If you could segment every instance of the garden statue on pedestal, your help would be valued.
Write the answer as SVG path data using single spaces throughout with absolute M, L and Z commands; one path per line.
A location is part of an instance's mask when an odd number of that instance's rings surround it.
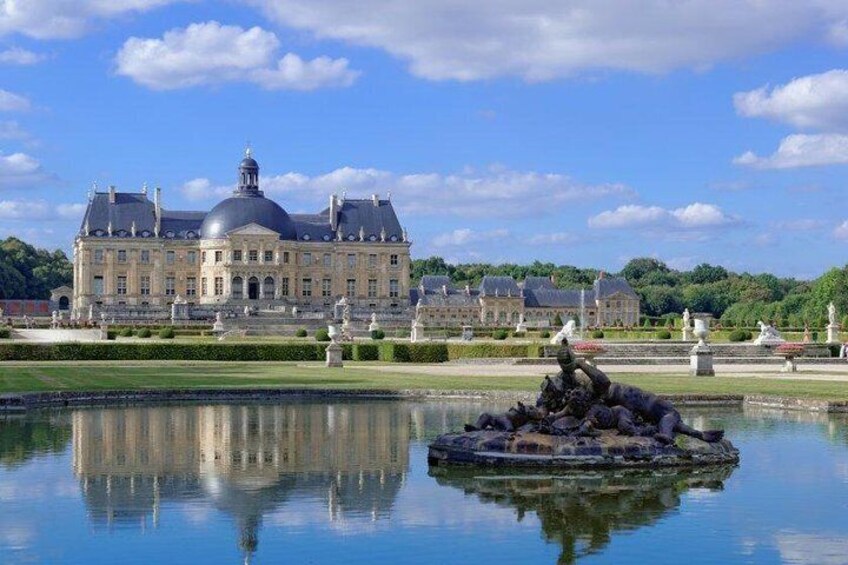
M 553 345 L 558 345 L 568 341 L 575 341 L 579 338 L 576 334 L 576 323 L 573 319 L 569 319 L 562 329 L 551 338 L 550 343 Z
M 684 310 L 682 320 L 682 341 L 692 341 L 692 329 L 690 323 L 690 314 L 688 308 Z
M 837 315 L 836 308 L 833 302 L 830 302 L 828 306 L 828 316 L 827 337 L 827 344 L 835 344 L 840 342 L 839 337 L 840 325 L 837 320 Z
M 343 367 L 343 349 L 339 342 L 342 337 L 340 333 L 334 325 L 328 325 L 328 335 L 332 342 L 326 347 L 326 367 Z
M 377 321 L 377 314 L 373 312 L 372 311 L 371 318 L 371 322 L 369 325 L 369 332 L 373 332 L 377 331 L 381 329 L 379 324 Z
M 522 312 L 519 316 L 519 320 L 517 325 L 516 328 L 516 333 L 526 333 L 527 329 L 527 325 L 525 321 L 525 318 L 523 313 Z
M 212 330 L 215 335 L 222 334 L 226 331 L 225 330 L 223 322 L 223 315 L 221 311 L 217 311 L 215 321 L 213 324 L 213 328 Z
M 767 324 L 759 320 L 758 325 L 760 328 L 760 335 L 752 342 L 756 345 L 779 345 L 785 343 L 785 341 L 780 335 L 774 326 Z

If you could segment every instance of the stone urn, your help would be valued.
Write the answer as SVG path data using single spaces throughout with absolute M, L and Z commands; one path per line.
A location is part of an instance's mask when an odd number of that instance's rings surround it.
M 781 370 L 783 372 L 796 372 L 797 370 L 795 359 L 803 355 L 804 351 L 804 347 L 803 343 L 784 343 L 775 348 L 774 354 L 784 358 L 785 362 Z
M 694 324 L 694 334 L 698 339 L 701 346 L 705 345 L 710 332 L 707 323 L 702 319 L 695 319 Z
M 606 349 L 599 343 L 590 341 L 580 341 L 582 342 L 577 342 L 571 345 L 572 349 L 577 357 L 585 360 L 590 365 L 595 366 L 595 358 L 605 353 Z

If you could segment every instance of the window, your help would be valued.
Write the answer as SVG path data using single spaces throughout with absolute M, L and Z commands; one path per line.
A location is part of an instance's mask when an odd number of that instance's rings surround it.
M 188 264 L 194 265 L 196 262 L 196 251 L 191 250 L 186 252 L 186 260 Z
M 223 252 L 221 251 L 215 251 L 215 256 L 214 254 L 215 262 L 216 264 L 222 262 L 223 256 Z
M 367 294 L 368 298 L 377 298 L 377 279 L 369 279 L 368 281 Z
M 369 254 L 368 259 L 368 264 L 369 268 L 373 269 L 377 267 L 377 255 L 375 254 Z
M 240 277 L 234 277 L 231 282 L 231 292 L 232 298 L 237 299 L 243 299 L 243 279 Z
M 398 266 L 399 264 L 399 258 L 397 254 L 391 254 L 390 257 L 390 265 L 393 266 Z
M 399 280 L 395 279 L 391 279 L 389 282 L 389 298 L 395 298 L 399 297 Z
M 312 297 L 312 280 L 309 278 L 304 278 L 302 281 L 302 297 Z
M 249 250 L 248 254 L 248 258 L 249 262 L 257 262 L 258 260 L 258 250 Z
M 327 253 L 326 253 L 324 254 L 323 255 L 323 266 L 327 268 L 333 267 L 332 266 L 332 258 L 331 254 Z
M 285 277 L 281 279 L 281 296 L 288 296 L 289 294 L 289 277 Z
M 121 295 L 127 295 L 127 277 L 122 275 L 117 277 L 116 294 Z
M 356 266 L 356 255 L 354 254 L 348 254 L 347 257 L 347 262 L 348 268 L 355 268 Z
M 149 264 L 150 260 L 150 251 L 148 250 L 141 250 L 140 253 L 140 263 L 145 264 Z
M 202 263 L 206 263 L 206 253 L 204 250 L 201 254 L 201 261 Z
M 102 249 L 95 249 L 94 252 L 94 260 L 95 264 L 102 264 L 104 261 L 104 250 Z
M 330 278 L 323 278 L 322 281 L 322 297 L 328 297 L 332 296 L 332 282 Z
M 223 295 L 223 277 L 215 277 L 214 282 L 214 293 L 217 297 Z M 220 253 L 219 251 L 215 253 Z
M 93 280 L 93 292 L 96 296 L 100 296 L 104 294 L 104 280 L 102 276 L 95 276 Z
M 346 295 L 349 297 L 354 297 L 356 293 L 356 279 L 347 279 L 346 284 Z
M 197 292 L 197 284 L 196 277 L 186 277 L 186 297 L 192 297 L 196 296 Z
M 264 279 L 263 284 L 263 298 L 267 300 L 273 300 L 275 296 L 275 283 L 273 278 L 269 276 Z
M 302 264 L 305 266 L 311 266 L 312 264 L 312 254 L 308 252 L 302 254 Z
M 237 262 L 241 262 L 242 260 L 242 250 L 234 250 L 233 253 L 233 261 Z
M 288 251 L 284 251 L 286 252 L 283 252 L 283 262 L 284 264 L 288 264 L 289 262 L 289 257 L 290 255 Z
M 263 256 L 264 254 L 264 259 L 263 259 L 265 263 L 272 263 L 273 261 L 273 251 L 271 251 L 265 250 Z
M 118 250 L 117 253 L 117 259 L 119 263 L 126 263 L 127 259 L 127 251 L 125 250 Z
M 176 253 L 173 251 L 167 251 L 166 254 L 166 263 L 170 265 L 175 263 L 176 257 Z
M 144 296 L 150 295 L 150 276 L 142 275 L 140 278 L 140 294 Z
M 204 277 L 201 280 L 201 295 L 206 297 L 207 293 L 207 279 L 208 278 Z
M 175 296 L 175 277 L 170 276 L 165 278 L 165 296 Z

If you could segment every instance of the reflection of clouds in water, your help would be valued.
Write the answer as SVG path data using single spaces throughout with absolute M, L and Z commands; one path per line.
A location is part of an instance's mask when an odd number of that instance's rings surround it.
M 16 521 L 14 524 L 0 522 L 0 547 L 6 547 L 13 550 L 20 550 L 28 548 L 36 536 L 36 528 Z
M 27 481 L 11 481 L 5 477 L 0 484 L 0 502 L 4 503 L 62 498 L 75 498 L 80 495 L 79 486 L 74 480 L 60 480 L 47 479 L 50 483 L 35 483 L 31 480 Z
M 777 547 L 784 562 L 815 565 L 844 565 L 848 560 L 848 538 L 838 535 L 830 536 L 815 534 L 806 534 L 788 531 L 780 533 L 775 536 Z
M 739 546 L 739 554 L 747 556 L 753 555 L 759 545 L 757 541 L 753 539 L 749 538 L 743 538 L 738 542 Z
M 205 504 L 200 504 L 188 503 L 183 507 L 179 509 L 185 518 L 186 521 L 194 525 L 200 525 L 209 523 L 213 518 L 214 510 Z
M 848 463 L 838 463 L 835 467 L 836 476 L 840 478 L 844 482 L 848 483 Z

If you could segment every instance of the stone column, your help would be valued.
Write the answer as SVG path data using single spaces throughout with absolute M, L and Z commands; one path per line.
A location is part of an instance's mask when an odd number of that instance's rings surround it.
M 343 363 L 342 356 L 343 350 L 341 345 L 335 342 L 331 342 L 326 349 L 326 366 L 339 368 L 343 367 Z
M 715 372 L 713 366 L 713 352 L 711 348 L 703 342 L 695 345 L 690 351 L 690 376 L 714 376 Z

